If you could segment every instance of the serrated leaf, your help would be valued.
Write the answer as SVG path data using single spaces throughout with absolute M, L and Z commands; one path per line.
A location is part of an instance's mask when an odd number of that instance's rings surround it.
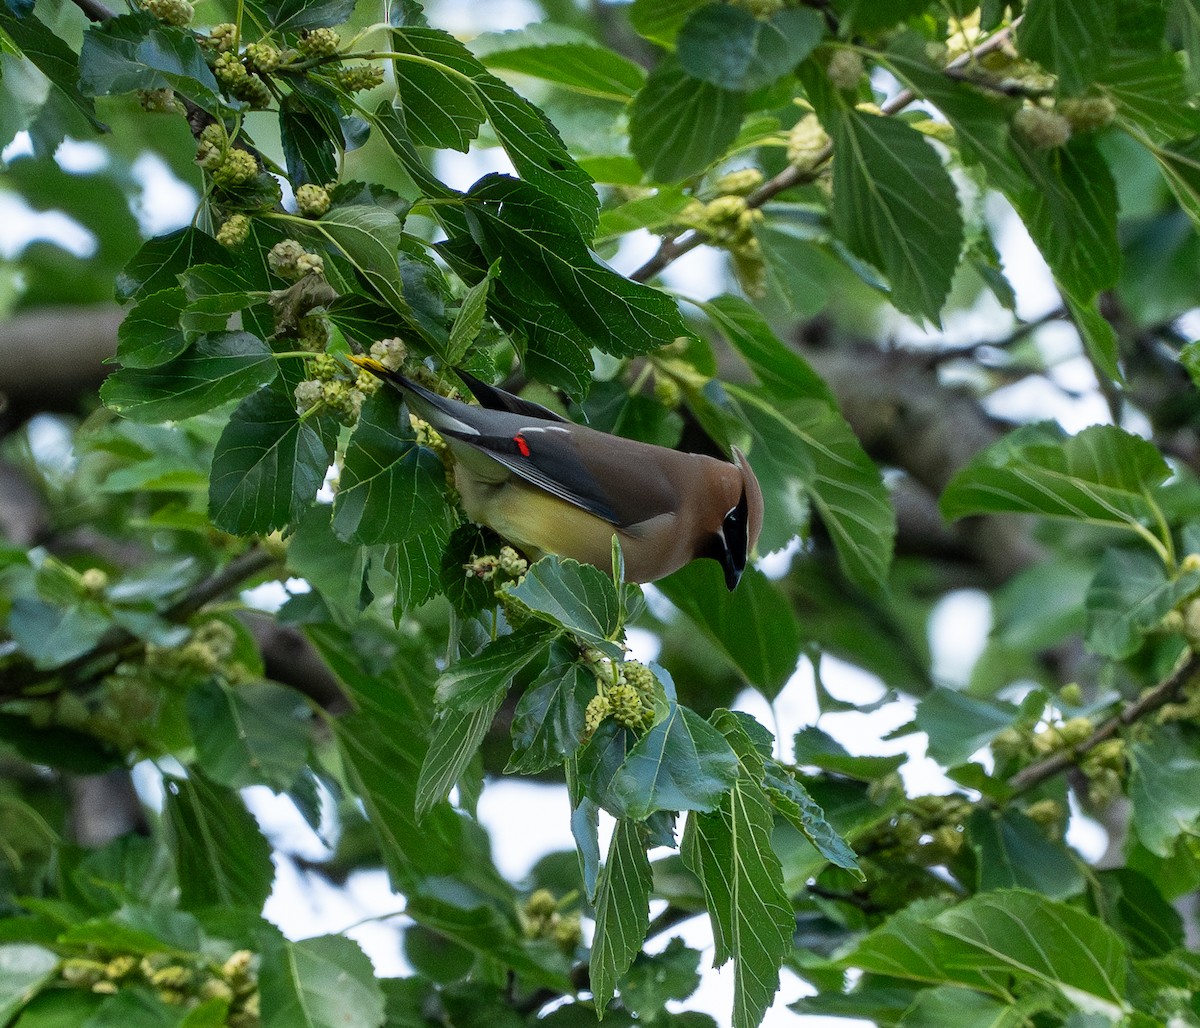
M 804 495 L 815 507 L 834 542 L 840 567 L 854 584 L 866 590 L 878 589 L 885 582 L 892 557 L 896 528 L 895 513 L 879 469 L 867 455 L 843 417 L 828 403 L 810 399 L 783 400 L 780 396 L 727 385 L 726 390 L 742 423 L 750 426 L 754 442 L 750 454 L 760 479 L 772 485 L 781 510 L 774 514 L 767 505 L 760 545 L 764 549 L 779 548 L 804 527 Z
M 381 626 L 353 633 L 328 624 L 309 626 L 307 634 L 344 687 L 354 705 L 354 713 L 337 718 L 333 725 L 341 758 L 347 768 L 352 786 L 363 802 L 395 889 L 409 889 L 420 875 L 451 874 L 461 861 L 461 827 L 452 810 L 442 805 L 419 820 L 416 810 L 417 778 L 430 743 L 433 671 L 426 663 L 428 655 L 398 633 Z
M 533 564 L 519 583 L 504 585 L 503 591 L 529 607 L 536 617 L 568 631 L 585 641 L 602 646 L 611 642 L 619 627 L 620 608 L 619 599 L 610 577 L 591 565 L 550 555 Z
M 680 848 L 684 863 L 701 881 L 712 926 L 715 947 L 714 967 L 734 959 L 734 1003 L 731 1022 L 735 1028 L 757 1028 L 771 1003 L 779 986 L 779 968 L 791 948 L 796 919 L 783 888 L 782 868 L 770 842 L 773 820 L 771 809 L 760 787 L 745 778 L 739 779 L 715 813 L 690 813 Z
M 1086 885 L 1083 867 L 1062 842 L 1048 838 L 1044 829 L 1019 810 L 1010 806 L 999 813 L 980 808 L 973 811 L 967 823 L 967 836 L 977 858 L 979 892 L 987 892 L 1017 887 L 1031 889 L 1052 899 L 1065 900 L 1081 893 Z
M 344 936 L 327 935 L 295 942 L 276 936 L 264 950 L 258 974 L 263 1028 L 342 1028 L 349 1024 L 366 1028 L 377 1028 L 384 1023 L 384 999 L 371 962 L 354 941 Z
M 1144 550 L 1109 549 L 1105 552 L 1086 596 L 1087 621 L 1086 642 L 1093 651 L 1115 660 L 1127 658 L 1140 648 L 1146 635 L 1159 628 L 1165 615 L 1185 598 L 1200 590 L 1200 571 L 1189 571 L 1168 577 L 1160 558 Z
M 802 636 L 790 603 L 776 585 L 755 568 L 747 568 L 735 591 L 724 589 L 721 569 L 713 560 L 694 561 L 655 585 L 723 652 L 742 676 L 769 698 L 775 697 L 795 672 L 801 652 Z
M 436 804 L 445 800 L 478 750 L 504 698 L 503 693 L 498 693 L 481 706 L 466 714 L 449 711 L 434 722 L 429 748 L 421 765 L 416 791 L 416 813 L 420 818 Z
M 366 402 L 345 454 L 338 495 L 334 502 L 333 529 L 340 538 L 363 544 L 403 542 L 416 537 L 433 521 L 444 520 L 445 502 L 444 495 L 445 469 L 435 451 L 418 444 L 412 434 L 399 392 L 385 385 Z
M 1109 37 L 1114 21 L 1113 0 L 1030 0 L 1017 33 L 1017 47 L 1022 56 L 1038 62 L 1057 76 L 1060 91 L 1070 94 L 1079 93 L 1101 73 L 1107 62 L 1109 51 Z
M 1069 438 L 1057 427 L 1045 423 L 1021 428 L 979 455 L 949 483 L 941 499 L 942 513 L 951 520 L 973 514 L 1005 512 L 1032 513 L 1081 521 L 1089 524 L 1130 529 L 1153 514 L 1145 494 L 1166 479 L 1171 472 L 1155 445 L 1112 425 L 1093 426 Z
M 333 208 L 313 224 L 314 228 L 339 247 L 363 278 L 383 301 L 399 313 L 407 315 L 409 311 L 399 270 L 397 256 L 403 232 L 403 220 L 393 212 L 377 206 L 352 205 Z
M 1002 731 L 1011 726 L 1020 712 L 1013 705 L 978 698 L 947 688 L 936 688 L 918 703 L 915 724 L 928 735 L 928 754 L 944 766 L 951 767 L 965 763 L 977 751 L 988 744 Z
M 443 105 L 442 90 L 450 88 L 454 111 L 465 111 L 471 89 L 520 177 L 560 203 L 578 232 L 589 241 L 596 229 L 598 201 L 592 180 L 578 165 L 545 115 L 488 70 L 460 43 L 445 31 L 407 27 L 392 31 L 393 50 L 413 55 L 432 63 L 426 66 L 437 75 L 433 84 L 427 83 L 421 96 L 408 96 L 400 82 L 406 120 L 413 116 L 414 103 L 423 102 L 427 118 Z
M 214 450 L 209 490 L 209 515 L 214 526 L 237 535 L 266 534 L 294 522 L 313 501 L 330 467 L 337 436 L 337 425 L 333 418 L 319 414 L 301 419 L 285 386 L 278 381 L 251 394 L 235 409 Z
M 136 13 L 109 18 L 100 25 L 93 25 L 85 34 L 79 58 L 80 86 L 87 93 L 96 96 L 166 88 L 177 89 L 211 114 L 217 114 L 222 108 L 219 86 L 206 62 L 195 37 L 184 30 L 163 24 L 148 13 Z
M 614 995 L 616 982 L 629 970 L 635 956 L 640 952 L 649 924 L 649 898 L 652 876 L 639 826 L 634 820 L 618 819 L 605 862 L 598 878 L 595 902 L 595 929 L 589 965 L 591 990 L 595 1001 L 597 1017 L 602 1019 L 608 1003 Z
M 463 202 L 472 235 L 488 264 L 502 258 L 502 275 L 497 284 L 520 297 L 522 302 L 559 310 L 591 345 L 618 356 L 632 356 L 660 346 L 686 333 L 675 300 L 650 287 L 630 281 L 598 262 L 574 227 L 565 209 L 535 186 L 495 173 L 476 182 Z
M 839 108 L 831 128 L 836 158 L 833 165 L 833 230 L 852 252 L 885 273 L 891 286 L 890 300 L 900 311 L 938 324 L 965 238 L 956 190 L 938 155 L 923 135 L 899 120 Z
M 1131 773 L 1129 787 L 1133 823 L 1139 840 L 1146 849 L 1161 857 L 1170 857 L 1181 835 L 1193 836 L 1200 819 L 1200 738 L 1191 726 L 1169 725 L 1158 728 L 1150 740 L 1134 742 L 1129 748 Z
M 505 772 L 528 774 L 536 773 L 558 765 L 577 751 L 584 733 L 586 706 L 597 690 L 594 672 L 578 663 L 577 648 L 560 638 L 552 642 L 548 666 L 525 690 L 513 713 L 512 736 L 514 753 Z
M 1178 53 L 1147 53 L 1136 50 L 1118 50 L 1109 54 L 1109 64 L 1102 77 L 1100 87 L 1114 102 L 1121 122 L 1134 124 L 1148 135 L 1156 143 L 1164 143 L 1177 139 L 1188 139 L 1200 134 L 1200 113 L 1191 103 L 1192 91 L 1187 80 L 1187 65 Z
M 471 46 L 489 69 L 507 70 L 547 81 L 581 95 L 624 102 L 634 95 L 645 79 L 646 73 L 639 65 L 611 49 L 600 46 L 582 34 L 549 31 L 552 27 L 545 23 L 535 23 L 523 30 L 476 37 Z M 481 44 L 487 49 L 480 52 Z
M 180 324 L 180 317 L 188 302 L 183 288 L 173 287 L 144 297 L 126 316 L 118 329 L 116 358 L 124 367 L 145 368 L 160 365 L 177 357 L 187 348 L 189 342 Z
M 243 907 L 260 912 L 273 885 L 273 868 L 270 857 L 271 847 L 237 793 L 208 779 L 197 767 L 193 766 L 187 779 L 167 778 L 164 819 L 179 877 L 181 907 L 187 911 L 214 906 Z
M 261 783 L 280 794 L 291 788 L 306 765 L 310 741 L 309 711 L 302 698 L 293 690 L 268 682 L 253 682 L 233 688 L 211 681 L 189 693 L 187 700 L 187 714 L 198 757 L 208 776 L 217 783 L 237 790 Z
M 104 131 L 108 128 L 96 118 L 94 100 L 83 95 L 79 87 L 79 59 L 73 48 L 32 13 L 34 4 L 31 0 L 9 0 L 6 10 L 0 10 L 0 27 L 16 45 L 24 56 L 52 83 L 55 90 L 97 131 Z
M 748 10 L 723 3 L 711 3 L 692 13 L 682 27 L 676 39 L 677 54 L 681 67 L 693 78 L 726 90 L 749 92 L 766 87 L 790 72 L 814 50 L 824 34 L 824 24 L 818 11 L 805 8 L 785 8 L 762 20 Z
M 129 420 L 149 422 L 184 419 L 244 396 L 272 380 L 277 374 L 278 366 L 271 351 L 262 340 L 246 332 L 207 333 L 181 356 L 167 363 L 148 369 L 133 368 L 118 370 L 101 385 L 100 395 L 106 405 Z
M 450 365 L 456 365 L 463 359 L 479 334 L 486 314 L 488 297 L 493 280 L 498 276 L 501 262 L 497 258 L 489 267 L 487 272 L 481 280 L 472 285 L 464 297 L 450 333 L 445 355 L 446 363 Z
M 629 119 L 630 149 L 651 179 L 658 182 L 675 182 L 700 173 L 725 153 L 736 137 L 741 124 L 744 107 L 744 94 L 701 82 L 687 74 L 674 56 L 661 60 L 631 103 Z
M 854 851 L 828 822 L 821 807 L 792 773 L 773 761 L 767 761 L 763 787 L 774 809 L 800 831 L 826 860 L 841 868 L 855 872 L 863 879 Z
M 553 637 L 544 625 L 535 623 L 509 635 L 490 641 L 475 655 L 459 660 L 439 676 L 436 691 L 438 705 L 460 713 L 469 713 L 492 701 L 497 694 L 503 696 L 516 674 L 529 665 L 544 657 Z
M 687 810 L 712 811 L 737 779 L 738 760 L 724 736 L 696 713 L 685 707 L 672 703 L 666 716 L 636 741 L 613 776 L 607 796 L 611 811 L 619 816 L 641 821 L 658 810 Z
M 644 37 L 666 48 L 671 48 L 679 31 L 691 13 L 706 4 L 707 0 L 635 0 L 630 6 L 630 22 L 636 31 Z
M 266 0 L 261 6 L 273 30 L 277 32 L 341 25 L 349 19 L 354 9 L 354 0 Z
M 199 265 L 214 265 L 222 268 L 229 264 L 229 253 L 211 236 L 190 226 L 146 241 L 117 276 L 115 291 L 118 302 L 123 302 L 176 287 L 178 283 L 177 276 Z
M 1151 152 L 1158 163 L 1160 171 L 1180 206 L 1196 226 L 1200 226 L 1200 138 L 1168 146 L 1151 148 Z
M 802 357 L 779 340 L 762 314 L 740 297 L 726 294 L 699 305 L 714 325 L 743 358 L 765 388 L 782 399 L 811 398 L 835 403 L 830 389 Z
M 293 91 L 282 103 L 279 118 L 280 141 L 291 184 L 295 188 L 308 183 L 323 185 L 337 178 L 337 143 L 341 142 L 340 127 L 334 135 L 330 133 L 330 118 L 334 127 L 338 126 L 339 111 L 329 107 L 324 111 L 325 117 L 319 117 L 311 108 L 320 104 L 320 100 Z

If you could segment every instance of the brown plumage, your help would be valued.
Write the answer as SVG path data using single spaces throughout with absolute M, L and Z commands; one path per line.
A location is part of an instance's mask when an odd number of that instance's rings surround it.
M 550 552 L 608 568 L 613 534 L 620 540 L 629 581 L 648 582 L 666 576 L 696 557 L 711 557 L 721 563 L 728 588 L 734 589 L 761 530 L 763 495 L 745 456 L 734 449 L 735 463 L 608 435 L 566 420 L 547 409 L 460 373 L 482 405 L 476 406 L 436 395 L 370 358 L 354 356 L 350 359 L 403 391 L 411 409 L 441 433 L 456 458 L 455 481 L 468 517 L 493 529 L 534 558 Z

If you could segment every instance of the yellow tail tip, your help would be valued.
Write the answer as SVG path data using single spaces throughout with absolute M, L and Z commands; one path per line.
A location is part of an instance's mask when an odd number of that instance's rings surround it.
M 368 370 L 381 377 L 387 378 L 391 374 L 387 368 L 376 358 L 364 355 L 348 354 L 346 356 L 348 360 L 357 365 Z

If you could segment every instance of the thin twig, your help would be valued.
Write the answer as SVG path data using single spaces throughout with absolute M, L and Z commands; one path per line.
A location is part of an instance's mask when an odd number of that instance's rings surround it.
M 766 182 L 747 198 L 747 207 L 752 209 L 760 208 L 783 191 L 817 179 L 822 167 L 832 155 L 832 145 L 828 145 L 819 153 L 814 156 L 810 167 L 802 169 L 790 166 Z M 644 283 L 655 277 L 674 261 L 707 241 L 708 234 L 699 230 L 692 230 L 679 237 L 668 237 L 662 241 L 657 252 L 644 264 L 630 275 L 631 280 Z M 1017 17 L 1010 25 L 999 31 L 975 49 L 956 58 L 945 68 L 948 73 L 970 64 L 979 57 L 998 49 L 1006 43 L 1021 20 Z M 880 107 L 883 114 L 889 116 L 897 114 L 918 98 L 915 92 L 905 88 Z
M 926 363 L 927 367 L 934 368 L 950 361 L 962 358 L 971 358 L 977 355 L 978 351 L 985 349 L 1005 349 L 1014 345 L 1027 337 L 1038 329 L 1051 322 L 1066 319 L 1069 314 L 1064 307 L 1060 306 L 1034 319 L 1018 324 L 1009 335 L 997 340 L 983 340 L 956 347 L 949 347 L 930 354 Z
M 1015 794 L 1024 793 L 1076 764 L 1079 758 L 1120 731 L 1169 703 L 1200 673 L 1200 654 L 1192 651 L 1187 658 L 1167 679 L 1124 707 L 1100 726 L 1083 742 L 1067 750 L 1061 751 L 1025 767 L 1008 781 Z

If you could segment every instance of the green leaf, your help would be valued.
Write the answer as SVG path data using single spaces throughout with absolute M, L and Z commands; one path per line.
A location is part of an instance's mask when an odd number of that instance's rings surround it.
M 1184 927 L 1182 918 L 1172 905 L 1166 901 L 1154 882 L 1130 868 L 1113 868 L 1099 872 L 1098 878 L 1103 891 L 1106 922 L 1120 933 L 1130 947 L 1132 956 L 1140 959 L 1165 957 L 1184 944 Z
M 792 773 L 773 760 L 766 762 L 763 786 L 766 794 L 775 810 L 785 818 L 802 833 L 824 858 L 838 867 L 856 872 L 860 879 L 865 877 L 861 872 L 854 852 L 827 820 L 821 807 Z
M 763 315 L 744 299 L 726 294 L 701 304 L 701 308 L 734 349 L 740 354 L 766 390 L 783 400 L 808 398 L 835 403 L 832 393 L 824 382 L 801 356 L 780 341 Z
M 180 882 L 180 907 L 191 911 L 214 906 L 243 907 L 259 913 L 271 890 L 273 879 L 271 848 L 237 793 L 209 779 L 194 765 L 186 779 L 167 777 L 165 781 L 166 797 L 163 815 Z
M 446 502 L 444 498 L 445 469 L 435 451 L 416 444 L 398 391 L 386 386 L 375 393 L 364 405 L 359 420 L 345 453 L 338 494 L 334 502 L 333 529 L 340 538 L 363 544 L 402 542 L 415 538 L 434 521 L 445 523 Z
M 1164 147 L 1153 147 L 1151 151 L 1159 165 L 1160 171 L 1179 204 L 1196 226 L 1200 226 L 1200 138 Z
M 900 120 L 838 108 L 831 129 L 837 159 L 833 162 L 833 228 L 851 251 L 887 275 L 892 290 L 889 298 L 900 311 L 938 324 L 963 245 L 964 231 L 956 190 L 938 155 L 921 134 Z
M 824 770 L 866 781 L 877 781 L 895 772 L 908 758 L 902 754 L 891 756 L 852 756 L 838 743 L 815 725 L 800 730 L 793 739 L 794 763 L 800 766 L 814 766 Z
M 411 95 L 402 76 L 411 74 L 411 63 L 397 59 L 396 68 L 409 64 L 397 76 L 406 120 L 412 119 L 417 104 L 426 118 L 437 117 L 436 109 L 443 106 L 443 96 L 449 96 L 452 110 L 465 112 L 471 83 L 475 96 L 519 176 L 539 192 L 557 200 L 577 230 L 589 242 L 597 224 L 598 199 L 591 179 L 578 165 L 545 115 L 501 80 L 490 74 L 468 50 L 449 34 L 435 29 L 406 27 L 392 31 L 393 50 L 432 61 L 422 73 L 420 91 Z
M 497 961 L 517 972 L 523 979 L 564 994 L 574 992 L 565 972 L 566 960 L 527 947 L 509 922 L 492 907 L 482 905 L 466 908 L 426 895 L 417 895 L 409 899 L 404 912 L 418 923 L 469 949 L 488 960 Z
M 287 553 L 289 570 L 305 579 L 329 606 L 339 622 L 357 618 L 365 604 L 363 596 L 363 582 L 373 553 L 357 544 L 345 543 L 334 534 L 331 524 L 331 505 L 319 503 L 309 508 L 302 516 L 289 540 Z
M 766 87 L 790 72 L 813 51 L 823 36 L 824 24 L 818 11 L 805 8 L 784 8 L 763 21 L 748 10 L 723 3 L 711 3 L 692 13 L 680 31 L 676 40 L 678 60 L 683 69 L 695 79 L 726 90 L 749 92 Z
M 980 893 L 1018 887 L 1027 888 L 1056 900 L 1064 900 L 1080 894 L 1087 885 L 1081 864 L 1060 841 L 1048 839 L 1045 830 L 1016 808 L 1010 807 L 998 812 L 978 808 L 972 812 L 967 824 L 967 836 L 976 854 Z
M 96 96 L 166 88 L 177 89 L 211 114 L 217 114 L 222 108 L 219 86 L 207 64 L 196 39 L 189 31 L 165 25 L 146 12 L 110 18 L 100 25 L 93 25 L 85 34 L 79 58 L 80 86 L 88 94 Z
M 1030 0 L 1017 34 L 1017 47 L 1022 56 L 1038 62 L 1058 77 L 1059 90 L 1070 95 L 1081 92 L 1102 73 L 1107 62 L 1109 51 L 1109 35 L 1113 26 L 1114 12 L 1113 0 Z
M 79 87 L 79 58 L 71 46 L 31 12 L 35 4 L 30 0 L 10 0 L 7 10 L 0 10 L 0 26 L 21 52 L 52 84 L 55 90 L 97 131 L 104 131 L 108 128 L 96 118 L 94 100 L 83 95 Z
M 476 182 L 463 202 L 472 234 L 487 263 L 502 259 L 501 283 L 525 302 L 558 308 L 589 344 L 616 356 L 633 356 L 665 344 L 686 333 L 675 301 L 656 289 L 627 280 L 596 259 L 572 224 L 565 208 L 530 184 L 493 173 Z
M 577 751 L 584 733 L 586 706 L 597 691 L 595 674 L 577 661 L 578 651 L 574 644 L 560 638 L 552 642 L 548 666 L 525 690 L 513 713 L 512 736 L 514 753 L 505 771 L 509 773 L 533 774 L 558 765 Z
M 199 265 L 227 266 L 230 262 L 229 253 L 211 236 L 191 226 L 146 241 L 117 276 L 115 292 L 118 302 L 125 302 L 176 287 L 179 283 L 177 276 Z
M 82 1024 L 80 1028 L 177 1028 L 180 1022 L 180 1012 L 177 1006 L 167 1004 L 156 995 L 145 991 L 126 989 L 106 998 L 93 1015 Z
M 1118 365 L 1119 345 L 1115 330 L 1099 310 L 1098 296 L 1084 302 L 1070 292 L 1061 283 L 1059 288 L 1079 332 L 1086 350 L 1096 369 L 1111 380 L 1121 382 L 1122 376 Z
M 881 475 L 841 415 L 826 402 L 809 399 L 785 400 L 766 391 L 727 386 L 727 392 L 740 419 L 751 428 L 754 443 L 751 452 L 760 480 L 774 486 L 772 498 L 781 500 L 783 518 L 767 509 L 760 548 L 777 549 L 804 527 L 803 506 L 796 495 L 802 491 L 816 508 L 836 547 L 839 564 L 848 578 L 861 589 L 876 590 L 886 581 L 896 532 L 895 513 Z
M 1194 835 L 1200 822 L 1200 740 L 1196 731 L 1190 727 L 1169 725 L 1158 728 L 1150 740 L 1134 742 L 1129 748 L 1131 771 L 1129 790 L 1134 828 L 1143 846 L 1160 857 L 1169 857 L 1181 835 Z
M 440 675 L 437 682 L 436 697 L 438 705 L 460 713 L 469 713 L 494 700 L 498 694 L 502 698 L 515 676 L 525 667 L 544 657 L 553 637 L 544 625 L 534 623 L 509 635 L 490 641 L 475 655 L 458 661 Z
M 1169 578 L 1160 558 L 1144 550 L 1111 549 L 1105 552 L 1086 598 L 1087 622 L 1086 641 L 1093 651 L 1115 660 L 1127 658 L 1140 648 L 1146 635 L 1159 627 L 1164 616 L 1182 600 L 1200 589 L 1200 571 L 1188 571 Z
M 214 451 L 209 490 L 209 515 L 214 526 L 236 535 L 265 534 L 295 522 L 314 499 L 332 462 L 338 427 L 334 418 L 318 414 L 301 419 L 286 386 L 278 379 L 266 388 L 255 391 L 238 405 L 222 433 Z
M 773 822 L 772 811 L 761 789 L 753 782 L 741 777 L 714 813 L 690 813 L 680 848 L 684 863 L 701 881 L 712 926 L 715 947 L 714 966 L 721 966 L 732 957 L 735 962 L 733 1028 L 757 1028 L 779 987 L 779 968 L 791 949 L 796 917 L 783 887 L 782 867 L 770 844 Z
M 790 603 L 776 584 L 754 568 L 747 568 L 737 588 L 731 592 L 725 588 L 721 568 L 713 561 L 699 559 L 655 584 L 724 654 L 744 678 L 770 698 L 774 698 L 796 671 L 803 643 L 799 626 Z
M 327 935 L 295 942 L 276 936 L 264 950 L 258 975 L 263 1028 L 341 1028 L 349 1024 L 366 1028 L 376 1028 L 384 1023 L 384 998 L 370 961 L 354 941 L 343 936 Z
M 652 878 L 640 827 L 634 820 L 619 819 L 614 830 L 607 857 L 598 879 L 595 903 L 595 929 L 590 958 L 590 986 L 593 994 L 598 1018 L 602 1019 L 606 1008 L 614 994 L 616 982 L 627 972 L 640 951 L 649 926 L 649 897 Z
M 950 520 L 981 513 L 1032 513 L 1069 519 L 1097 525 L 1129 529 L 1153 515 L 1146 494 L 1168 477 L 1170 470 L 1157 448 L 1150 442 L 1110 425 L 1092 426 L 1068 438 L 1058 426 L 1045 423 L 1023 427 L 981 453 L 949 483 L 940 501 L 943 515 Z
M 446 798 L 478 750 L 504 698 L 504 693 L 496 694 L 486 703 L 467 714 L 449 711 L 434 722 L 429 748 L 421 765 L 416 791 L 416 810 L 419 817 Z
M 698 80 L 687 74 L 676 58 L 668 57 L 660 61 L 632 102 L 629 117 L 630 149 L 651 179 L 657 182 L 675 182 L 700 173 L 725 153 L 736 137 L 741 124 L 744 107 L 743 95 Z
M 430 743 L 433 672 L 422 649 L 388 627 L 377 625 L 365 630 L 359 622 L 352 633 L 327 624 L 310 626 L 307 634 L 344 687 L 354 705 L 354 713 L 337 718 L 334 725 L 339 751 L 353 788 L 363 802 L 394 888 L 409 889 L 421 874 L 446 875 L 461 867 L 461 830 L 457 818 L 447 806 L 438 807 L 418 821 L 416 802 L 418 773 Z
M 646 74 L 639 65 L 611 49 L 600 46 L 585 36 L 560 33 L 547 31 L 558 27 L 545 23 L 534 23 L 523 30 L 475 38 L 471 44 L 488 69 L 510 71 L 551 82 L 572 92 L 587 96 L 624 102 L 631 98 L 644 82 Z M 480 53 L 481 43 L 487 51 Z
M 266 0 L 261 5 L 273 30 L 279 32 L 340 25 L 350 18 L 354 10 L 354 0 Z
M 990 743 L 999 733 L 1012 725 L 1018 714 L 1018 709 L 1009 704 L 979 699 L 948 688 L 936 688 L 920 700 L 915 719 L 916 726 L 928 735 L 928 754 L 944 766 L 951 767 L 963 764 L 977 751 Z
M 322 101 L 299 92 L 291 92 L 280 104 L 279 124 L 280 142 L 287 167 L 289 180 L 294 188 L 310 183 L 321 185 L 337 179 L 337 145 L 341 140 L 338 111 L 330 106 L 316 114 L 311 108 L 320 106 Z M 336 135 L 329 131 L 331 127 L 336 127 Z
M 106 405 L 130 420 L 152 422 L 187 418 L 244 396 L 272 380 L 278 372 L 278 366 L 270 350 L 262 340 L 246 332 L 224 332 L 204 335 L 180 357 L 156 367 L 123 369 L 110 376 L 101 387 L 100 394 Z
M 1099 920 L 1075 908 L 1029 892 L 1016 890 L 983 894 L 949 909 L 933 922 L 937 931 L 952 940 L 953 967 L 979 971 L 986 975 L 1006 975 L 1055 987 L 1071 1000 L 1076 989 L 1102 1009 L 1118 1011 L 1125 1009 L 1126 953 L 1119 937 Z
M 477 337 L 485 319 L 488 298 L 493 280 L 499 275 L 500 260 L 498 259 L 491 264 L 483 278 L 470 287 L 463 300 L 451 330 L 446 348 L 446 364 L 457 365 L 465 356 Z
M 610 577 L 593 566 L 550 554 L 532 565 L 519 583 L 508 583 L 503 588 L 504 592 L 529 607 L 535 617 L 572 633 L 583 641 L 603 647 L 615 638 L 620 626 L 620 606 L 616 590 Z
M 613 776 L 607 795 L 608 805 L 615 815 L 640 821 L 659 810 L 685 810 L 712 811 L 737 779 L 738 761 L 729 744 L 720 732 L 690 709 L 671 703 L 666 716 L 636 741 Z
M 676 36 L 691 13 L 706 4 L 707 0 L 635 0 L 630 6 L 630 23 L 640 35 L 666 48 L 673 47 Z
M 253 682 L 233 688 L 211 681 L 188 693 L 187 714 L 199 761 L 210 779 L 233 790 L 263 783 L 279 794 L 290 790 L 306 765 L 310 743 L 310 717 L 308 707 L 294 690 L 268 682 Z
M 1181 54 L 1173 53 L 1150 54 L 1134 50 L 1117 50 L 1109 54 L 1109 65 L 1101 80 L 1101 88 L 1115 103 L 1120 121 L 1140 128 L 1157 144 L 1176 139 L 1190 139 L 1200 133 L 1200 112 L 1191 106 L 1192 91 L 1187 80 L 1187 66 Z
M 315 229 L 340 248 L 362 277 L 382 300 L 400 314 L 409 315 L 409 306 L 405 298 L 397 257 L 403 231 L 404 221 L 390 210 L 378 206 L 353 205 L 342 207 L 334 207 L 313 224 Z
M 0 1023 L 7 1023 L 49 982 L 56 977 L 60 959 L 57 954 L 40 946 L 23 944 L 0 945 Z
M 92 650 L 113 624 L 111 617 L 95 602 L 83 602 L 65 608 L 28 596 L 20 596 L 13 600 L 6 630 L 20 650 L 39 669 L 50 669 L 62 666 Z
M 142 297 L 139 303 L 127 314 L 118 329 L 116 359 L 127 368 L 147 368 L 160 365 L 177 357 L 187 348 L 189 341 L 180 325 L 180 317 L 188 302 L 183 288 L 175 287 Z

